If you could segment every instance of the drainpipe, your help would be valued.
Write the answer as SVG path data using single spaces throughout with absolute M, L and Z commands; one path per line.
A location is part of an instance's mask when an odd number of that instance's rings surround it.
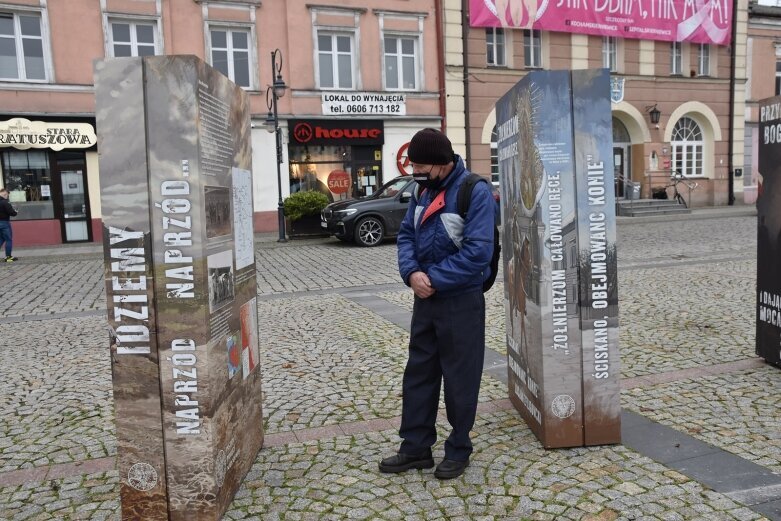
M 730 68 L 729 99 L 728 164 L 728 205 L 731 206 L 735 204 L 734 185 L 734 164 L 733 157 L 734 143 L 733 145 L 735 131 L 734 126 L 735 105 L 736 67 L 736 43 L 738 8 L 738 0 L 733 0 L 731 36 L 731 55 Z
M 466 154 L 465 161 L 470 155 L 471 151 L 470 122 L 470 111 L 469 102 L 470 98 L 469 91 L 468 39 L 469 27 L 469 21 L 467 11 L 468 0 L 462 0 L 461 4 L 462 14 L 462 20 L 463 62 L 464 101 L 465 123 L 465 142 Z
M 439 78 L 438 82 L 439 92 L 439 111 L 441 119 L 441 132 L 447 133 L 446 118 L 446 98 L 445 75 L 446 67 L 444 47 L 443 12 L 443 0 L 434 0 L 435 10 L 436 39 L 437 43 L 437 56 L 440 65 L 438 73 Z

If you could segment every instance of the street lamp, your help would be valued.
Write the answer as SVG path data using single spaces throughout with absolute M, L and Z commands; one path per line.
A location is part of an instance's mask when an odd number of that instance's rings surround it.
M 284 205 L 282 197 L 281 165 L 282 161 L 282 140 L 281 131 L 279 127 L 278 112 L 278 104 L 279 98 L 283 97 L 287 86 L 281 76 L 282 60 L 282 54 L 278 48 L 271 52 L 272 76 L 272 84 L 267 87 L 266 94 L 266 103 L 269 110 L 265 121 L 266 129 L 271 133 L 275 134 L 276 157 L 277 169 L 278 201 L 278 219 L 279 235 L 278 242 L 286 242 L 285 233 Z

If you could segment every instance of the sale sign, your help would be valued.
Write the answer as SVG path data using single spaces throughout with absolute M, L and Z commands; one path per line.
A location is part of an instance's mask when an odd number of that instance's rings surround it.
M 347 193 L 350 187 L 351 182 L 349 174 L 342 170 L 334 170 L 328 175 L 327 184 L 330 191 L 336 194 L 340 194 Z
M 687 41 L 706 44 L 729 45 L 731 37 L 732 0 L 470 0 L 470 26 L 475 27 L 508 27 L 640 39 L 671 41 Z

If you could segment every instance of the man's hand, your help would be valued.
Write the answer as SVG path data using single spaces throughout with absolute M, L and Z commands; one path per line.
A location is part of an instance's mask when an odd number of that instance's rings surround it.
M 410 275 L 409 279 L 411 288 L 412 288 L 415 295 L 423 299 L 427 298 L 433 295 L 436 291 L 432 286 L 429 277 L 423 271 L 417 271 Z

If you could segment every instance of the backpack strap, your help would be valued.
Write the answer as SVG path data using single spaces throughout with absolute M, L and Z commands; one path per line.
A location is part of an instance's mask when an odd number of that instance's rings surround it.
M 483 177 L 474 173 L 470 173 L 466 180 L 460 185 L 457 196 L 457 208 L 460 216 L 465 219 L 470 205 L 472 192 L 475 185 L 479 182 L 489 182 Z

